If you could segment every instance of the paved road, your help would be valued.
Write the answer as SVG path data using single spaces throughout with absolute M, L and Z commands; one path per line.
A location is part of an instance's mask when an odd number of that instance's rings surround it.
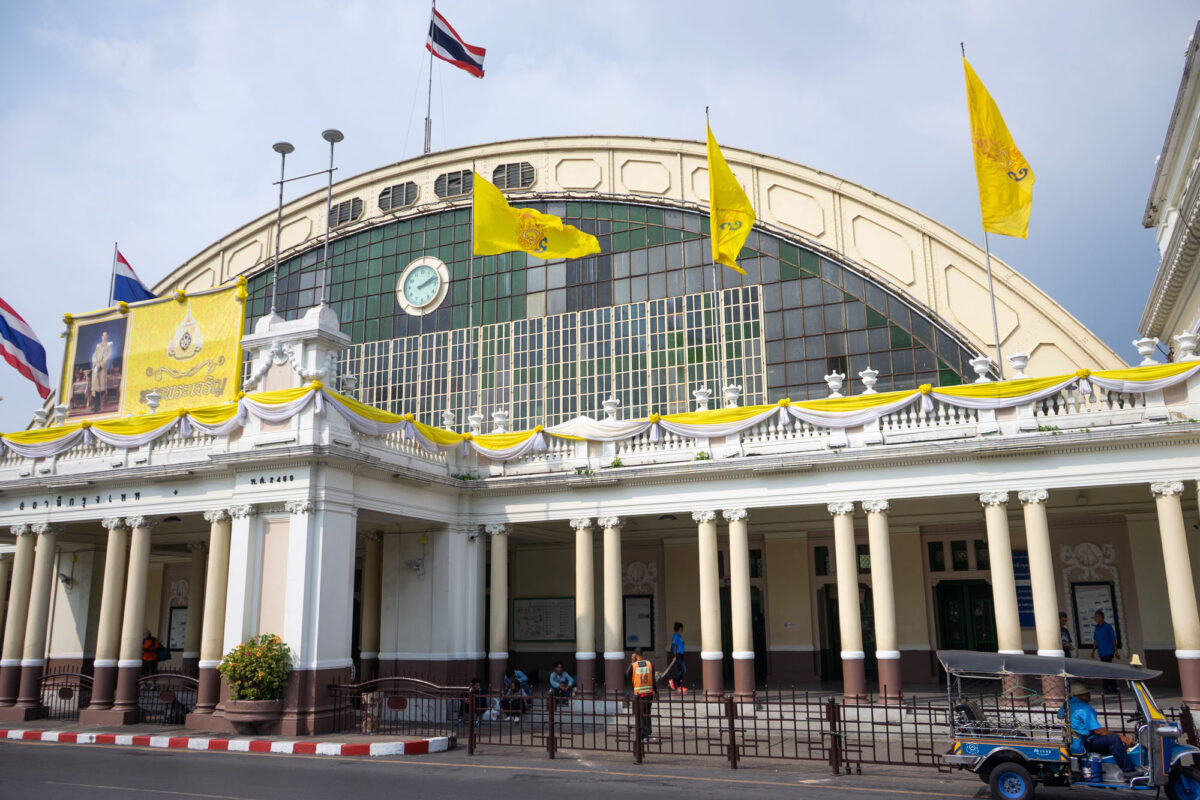
M 690 799 L 735 797 L 739 800 L 791 797 L 821 800 L 853 798 L 986 798 L 986 788 L 974 777 L 964 774 L 943 775 L 927 769 L 873 768 L 864 776 L 831 777 L 826 769 L 796 763 L 756 765 L 734 771 L 706 761 L 633 765 L 629 759 L 565 753 L 552 762 L 539 754 L 497 748 L 470 758 L 463 749 L 429 756 L 368 759 L 177 751 L 127 747 L 81 746 L 0 741 L 0 796 L 6 800 L 75 800 L 95 798 L 104 800 L 364 800 L 371 798 L 486 798 L 490 800 L 579 800 L 661 798 L 684 791 Z M 1111 793 L 1043 788 L 1038 797 L 1086 800 L 1112 797 Z

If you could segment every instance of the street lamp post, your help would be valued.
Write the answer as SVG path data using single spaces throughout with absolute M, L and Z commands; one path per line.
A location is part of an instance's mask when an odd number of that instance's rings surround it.
M 322 138 L 330 144 L 330 161 L 328 173 L 327 204 L 327 223 L 324 242 L 324 249 L 321 276 L 320 305 L 324 305 L 326 301 L 326 293 L 328 269 L 328 261 L 329 239 L 332 220 L 332 188 L 334 165 L 334 148 L 336 143 L 344 139 L 343 132 L 333 128 L 322 131 Z
M 282 218 L 283 197 L 286 156 L 294 151 L 294 146 L 288 142 L 283 141 L 273 144 L 273 150 L 281 155 L 281 169 L 279 185 L 279 195 L 277 217 L 277 225 L 275 241 L 275 256 L 272 271 L 272 284 L 270 314 L 275 316 L 276 310 L 277 280 Z

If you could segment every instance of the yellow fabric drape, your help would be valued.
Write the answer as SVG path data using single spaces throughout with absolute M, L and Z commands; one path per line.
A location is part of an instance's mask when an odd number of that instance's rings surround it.
M 58 426 L 43 428 L 36 428 L 29 430 L 10 433 L 2 435 L 4 439 L 18 444 L 36 444 L 55 441 L 79 430 L 82 426 L 81 421 Z
M 766 411 L 773 407 L 769 405 L 758 405 L 732 408 L 722 408 L 703 411 L 684 412 L 661 416 L 660 420 L 691 425 L 715 425 L 736 422 L 753 417 Z
M 1110 370 L 1095 371 L 1090 374 L 1097 377 L 1111 380 L 1134 381 L 1152 381 L 1172 377 L 1187 372 L 1200 366 L 1200 362 L 1194 361 L 1185 361 L 1149 366 Z
M 238 413 L 239 408 L 237 402 L 224 405 L 191 410 L 187 413 L 189 417 L 199 423 L 210 426 L 220 424 L 229 420 Z
M 535 431 L 529 430 L 517 432 L 498 434 L 481 434 L 472 437 L 472 441 L 481 448 L 488 450 L 502 450 L 515 446 L 524 442 L 535 435 Z
M 792 404 L 808 410 L 828 412 L 854 412 L 890 404 L 916 393 L 914 390 L 877 393 L 869 395 L 860 395 L 837 398 L 826 398 L 817 400 L 794 402 Z
M 120 418 L 104 421 L 93 422 L 92 429 L 120 436 L 139 436 L 169 425 L 181 416 L 179 412 L 173 411 L 137 416 Z
M 1008 399 L 1041 391 L 1073 379 L 1072 374 L 1045 378 L 1034 378 L 964 385 L 940 388 L 935 389 L 936 395 L 958 397 Z

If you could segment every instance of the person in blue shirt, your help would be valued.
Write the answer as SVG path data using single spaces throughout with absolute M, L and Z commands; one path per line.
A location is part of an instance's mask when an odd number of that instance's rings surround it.
M 1134 764 L 1126 749 L 1135 743 L 1133 738 L 1124 734 L 1118 734 L 1100 725 L 1096 712 L 1090 704 L 1091 694 L 1087 686 L 1081 683 L 1072 683 L 1070 700 L 1058 712 L 1058 719 L 1066 719 L 1068 712 L 1073 741 L 1073 750 L 1081 750 L 1111 756 L 1127 778 L 1142 774 L 1141 770 Z
M 566 672 L 563 662 L 559 661 L 554 666 L 554 668 L 549 677 L 549 681 L 551 688 L 550 694 L 558 698 L 566 698 L 570 697 L 572 688 L 576 685 L 576 680 Z
M 673 635 L 668 654 L 668 660 L 674 660 L 676 667 L 676 673 L 668 682 L 671 688 L 684 691 L 683 679 L 686 673 L 686 665 L 684 656 L 685 646 L 683 635 L 684 626 L 682 622 L 675 622 Z
M 1116 633 L 1112 625 L 1105 621 L 1105 615 L 1103 611 L 1097 610 L 1094 615 L 1095 625 L 1093 636 L 1092 654 L 1093 658 L 1098 656 L 1100 660 L 1109 663 L 1119 656 Z M 1118 689 L 1114 680 L 1104 680 L 1102 689 L 1107 693 L 1115 693 Z

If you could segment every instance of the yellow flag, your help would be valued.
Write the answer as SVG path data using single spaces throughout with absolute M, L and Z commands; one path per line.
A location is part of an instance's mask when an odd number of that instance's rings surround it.
M 714 263 L 724 264 L 743 275 L 747 274 L 737 263 L 736 259 L 750 232 L 756 219 L 755 213 L 745 193 L 727 164 L 709 126 L 706 123 L 710 211 L 710 227 Z
M 1013 140 L 996 104 L 964 57 L 965 79 L 983 227 L 985 231 L 1027 239 L 1035 175 Z
M 541 259 L 564 258 L 577 258 L 602 252 L 596 237 L 564 224 L 560 218 L 531 209 L 511 207 L 500 190 L 476 173 L 474 177 L 473 206 L 473 250 L 475 255 L 490 255 L 519 251 L 523 251 Z

